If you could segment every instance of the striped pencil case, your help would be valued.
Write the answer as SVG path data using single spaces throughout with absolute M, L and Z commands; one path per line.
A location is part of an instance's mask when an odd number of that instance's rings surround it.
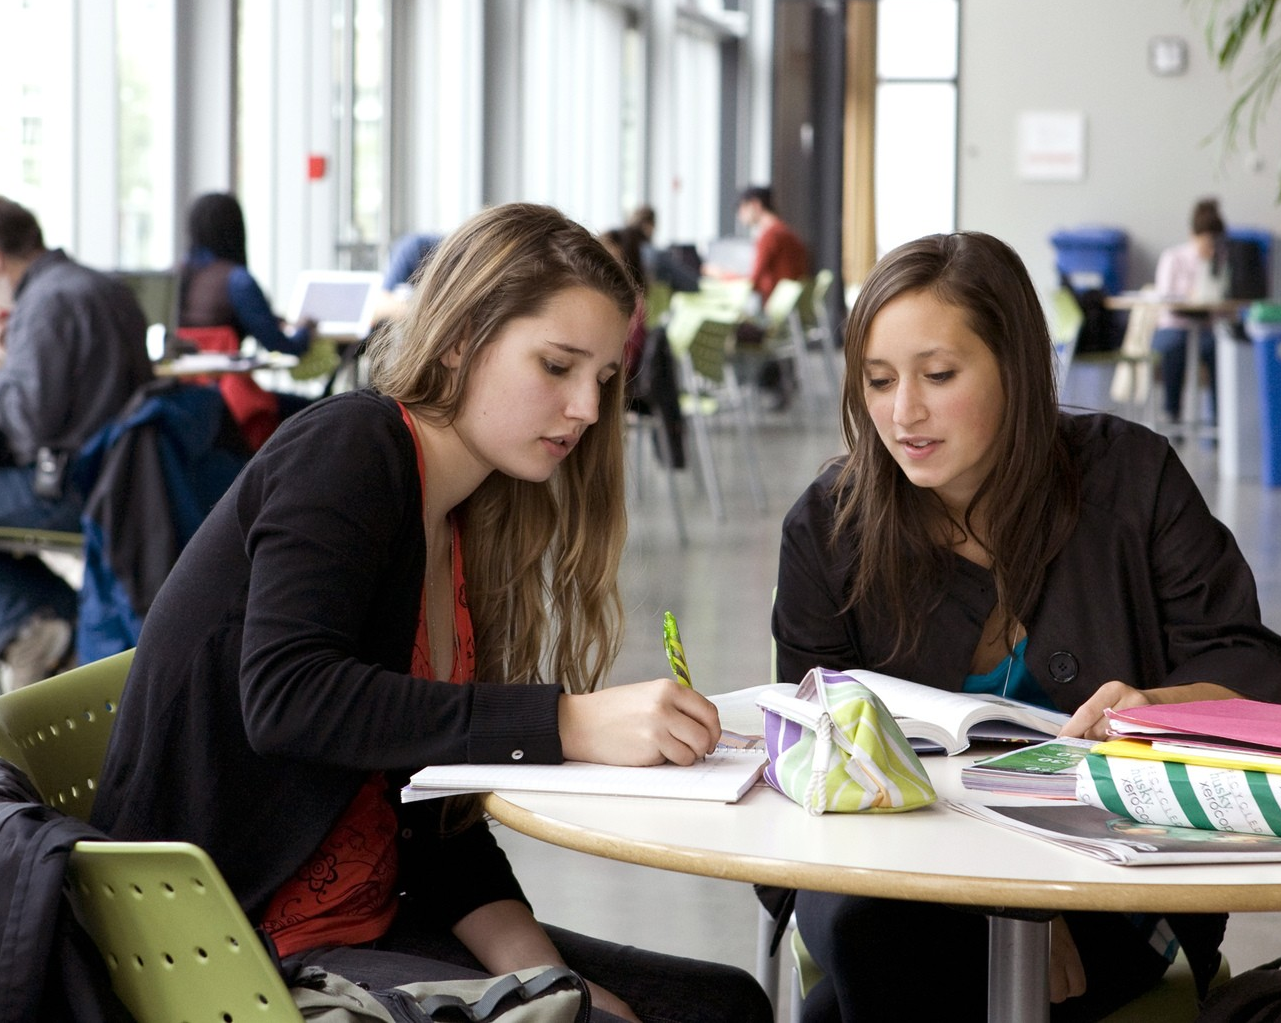
M 816 816 L 826 812 L 898 812 L 929 805 L 937 798 L 927 773 L 896 722 L 875 694 L 862 684 L 842 674 L 817 668 L 810 671 L 792 696 L 766 688 L 756 701 L 764 712 L 766 746 L 770 761 L 764 775 L 766 782 Z

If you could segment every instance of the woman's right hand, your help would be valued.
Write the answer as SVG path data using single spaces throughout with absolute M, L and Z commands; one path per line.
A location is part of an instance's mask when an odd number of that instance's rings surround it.
M 687 766 L 714 749 L 721 732 L 717 708 L 702 695 L 667 678 L 611 687 L 583 695 L 564 695 L 560 697 L 559 726 L 563 756 L 568 760 L 631 766 L 645 766 L 670 762 Z

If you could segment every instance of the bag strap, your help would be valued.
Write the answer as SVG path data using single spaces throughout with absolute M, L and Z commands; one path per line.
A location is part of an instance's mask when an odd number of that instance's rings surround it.
M 820 814 L 825 812 L 827 803 L 827 775 L 831 761 L 833 741 L 833 728 L 830 714 L 824 712 L 820 716 L 815 728 L 815 743 L 811 768 L 804 795 L 806 808 L 812 813 Z
M 583 978 L 569 967 L 553 965 L 524 981 L 517 974 L 510 974 L 495 981 L 487 989 L 481 998 L 470 1004 L 458 996 L 443 994 L 428 996 L 418 1003 L 426 1019 L 453 1019 L 466 1020 L 470 1023 L 486 1023 L 499 1019 L 510 1006 L 509 1000 L 515 999 L 515 1004 L 527 1003 L 560 988 L 570 988 L 579 992 L 581 1009 L 576 1018 L 586 1019 L 590 1006 L 590 997 Z M 447 1015 L 437 1015 L 446 1010 Z

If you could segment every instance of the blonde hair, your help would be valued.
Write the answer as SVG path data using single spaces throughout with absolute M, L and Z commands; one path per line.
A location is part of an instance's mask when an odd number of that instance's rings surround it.
M 623 377 L 620 371 L 601 389 L 599 417 L 547 482 L 528 482 L 493 472 L 463 505 L 468 596 L 476 636 L 477 680 L 530 683 L 552 680 L 576 694 L 597 688 L 617 655 L 621 636 L 622 607 L 616 577 L 625 539 Z M 539 314 L 553 296 L 570 287 L 586 287 L 611 299 L 625 320 L 633 311 L 637 295 L 618 263 L 590 233 L 549 206 L 510 204 L 486 209 L 451 233 L 428 258 L 414 290 L 410 312 L 398 331 L 383 333 L 371 343 L 371 381 L 376 388 L 435 424 L 449 425 L 467 400 L 470 375 L 486 347 L 511 319 Z M 458 351 L 458 369 L 451 371 L 443 360 L 452 349 Z

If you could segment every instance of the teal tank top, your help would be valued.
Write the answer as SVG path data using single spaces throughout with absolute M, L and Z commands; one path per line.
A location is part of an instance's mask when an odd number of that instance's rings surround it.
M 1015 645 L 1013 652 L 1000 662 L 991 672 L 980 675 L 967 675 L 962 690 L 969 693 L 988 693 L 1015 699 L 1049 709 L 1055 709 L 1051 700 L 1031 675 L 1024 660 L 1027 643 L 1026 636 Z

